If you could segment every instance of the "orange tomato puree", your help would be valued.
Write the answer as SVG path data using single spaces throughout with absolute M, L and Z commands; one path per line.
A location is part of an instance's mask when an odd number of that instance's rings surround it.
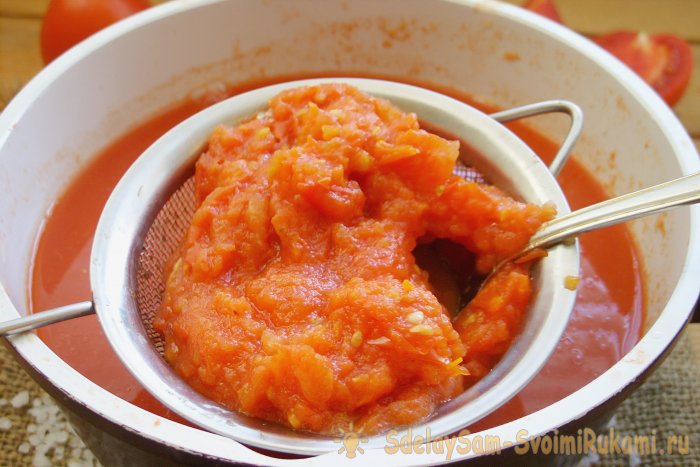
M 269 110 L 238 126 L 217 128 L 195 167 L 196 192 L 199 206 L 167 278 L 164 301 L 153 326 L 165 336 L 165 358 L 192 387 L 227 407 L 302 430 L 334 434 L 350 426 L 367 434 L 419 421 L 463 390 L 463 374 L 472 382 L 484 375 L 505 351 L 517 333 L 532 292 L 526 265 L 502 269 L 452 325 L 450 314 L 436 298 L 426 272 L 418 266 L 412 253 L 419 239 L 427 236 L 452 239 L 474 253 L 476 270 L 486 273 L 496 262 L 519 250 L 542 223 L 554 216 L 554 209 L 519 203 L 496 188 L 468 181 L 451 174 L 459 155 L 459 144 L 420 129 L 415 114 L 403 113 L 388 102 L 371 97 L 348 85 L 328 84 L 285 91 L 271 100 Z
M 263 242 L 279 248 L 238 264 L 240 249 L 256 252 L 256 228 L 237 233 L 246 239 L 237 249 L 203 244 L 204 231 L 190 233 L 189 240 L 203 248 L 189 256 L 202 266 L 204 287 L 216 291 L 207 299 L 229 313 L 216 317 L 199 316 L 193 326 L 205 330 L 208 320 L 236 323 L 235 338 L 260 332 L 256 357 L 262 357 L 259 373 L 248 375 L 247 386 L 230 386 L 228 392 L 237 407 L 303 429 L 332 430 L 334 424 L 352 420 L 370 430 L 381 430 L 383 423 L 404 424 L 429 414 L 435 405 L 459 392 L 469 381 L 458 375 L 460 365 L 476 377 L 497 359 L 510 323 L 499 324 L 487 333 L 475 332 L 484 318 L 467 320 L 470 313 L 489 314 L 488 299 L 477 297 L 452 327 L 425 274 L 412 267 L 411 241 L 423 241 L 427 236 L 446 236 L 470 247 L 468 240 L 447 234 L 437 226 L 430 233 L 412 212 L 410 235 L 400 236 L 394 225 L 406 222 L 385 195 L 393 190 L 414 192 L 407 199 L 411 207 L 429 205 L 422 215 L 448 224 L 450 216 L 440 209 L 463 193 L 457 181 L 446 180 L 445 188 L 429 193 L 430 182 L 397 158 L 373 176 L 386 184 L 370 184 L 371 178 L 349 162 L 334 172 L 332 160 L 310 166 L 290 149 L 275 170 L 267 172 L 268 192 L 259 197 L 259 186 L 243 177 L 249 199 L 245 209 L 229 210 L 236 197 L 217 184 L 255 162 L 247 160 L 244 168 L 225 160 L 228 169 L 203 171 L 198 179 L 199 197 L 211 210 L 225 213 L 231 219 L 250 217 L 256 202 L 284 205 L 277 225 L 291 225 L 312 237 L 302 242 L 292 234 L 277 236 L 274 225 Z M 582 387 L 620 359 L 639 339 L 643 314 L 641 267 L 627 228 L 620 226 L 582 236 L 582 266 L 578 297 L 572 318 L 555 354 L 534 381 L 504 407 L 472 427 L 472 431 L 505 422 L 540 409 Z M 187 101 L 133 129 L 109 147 L 74 180 L 52 209 L 38 239 L 32 272 L 31 307 L 36 311 L 90 298 L 87 272 L 92 234 L 108 194 L 131 162 L 162 133 L 209 102 Z M 37 333 L 61 358 L 105 389 L 152 412 L 182 421 L 145 392 L 124 368 L 109 347 L 94 316 L 51 325 Z M 559 180 L 574 209 L 605 199 L 605 192 L 575 160 L 568 163 Z M 510 127 L 546 160 L 552 156 L 557 147 L 519 122 Z M 216 328 L 211 336 L 215 357 L 255 351 L 238 344 Z M 516 278 L 503 287 L 515 308 L 525 295 L 527 275 L 509 269 Z M 297 186 L 280 176 L 297 168 L 310 172 L 316 185 Z M 401 359 L 385 348 L 383 337 L 396 339 L 413 353 Z M 278 392 L 256 390 L 257 378 L 279 378 Z M 271 182 L 278 190 L 299 193 L 286 205 L 269 190 Z M 373 259 L 364 252 L 386 238 L 385 255 Z M 484 248 L 475 254 L 483 267 L 493 261 L 492 251 Z M 217 134 L 223 150 L 235 131 L 222 128 Z M 238 276 L 265 273 L 268 280 L 252 280 L 244 287 Z M 237 298 L 216 285 L 228 281 L 243 293 Z M 432 331 L 411 332 L 419 315 Z M 335 356 L 330 384 L 323 359 Z M 200 213 L 209 233 L 236 235 L 219 231 Z M 324 300 L 328 307 L 305 316 L 304 312 Z M 356 277 L 353 268 L 364 263 L 370 274 Z M 381 311 L 379 320 L 367 322 L 370 307 Z M 200 384 L 205 391 L 210 377 L 205 366 Z M 369 390 L 347 397 L 353 384 Z M 315 258 L 310 243 L 326 246 Z M 328 324 L 330 315 L 343 325 L 339 330 Z M 482 346 L 478 336 L 490 336 L 491 345 Z M 213 359 L 212 373 L 226 374 Z M 242 270 L 212 278 L 226 268 Z M 337 251 L 352 253 L 344 259 L 330 254 Z M 324 186 L 324 171 L 329 171 L 332 183 Z M 222 261 L 208 261 L 213 253 L 221 254 Z M 353 195 L 354 181 L 364 196 Z M 327 144 L 321 130 L 318 147 Z M 299 259 L 310 260 L 305 266 L 294 263 Z M 285 364 L 302 359 L 305 365 Z M 400 184 L 398 174 L 410 182 Z M 364 379 L 359 371 L 371 370 Z M 292 265 L 285 274 L 283 264 Z M 311 289 L 322 293 L 303 294 Z

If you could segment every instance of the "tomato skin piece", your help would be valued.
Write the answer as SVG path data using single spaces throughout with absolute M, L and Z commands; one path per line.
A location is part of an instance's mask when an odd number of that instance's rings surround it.
M 561 24 L 563 24 L 560 16 L 552 0 L 528 0 L 523 6 L 524 8 Z
M 147 0 L 51 0 L 42 24 L 40 41 L 42 57 L 46 65 L 67 50 L 96 32 L 117 21 L 152 6 Z
M 672 107 L 682 96 L 689 82 L 693 66 L 693 59 L 691 47 L 684 39 L 671 34 L 659 34 L 651 35 L 630 31 L 618 31 L 592 39 L 599 45 L 615 56 L 633 70 L 643 79 Z

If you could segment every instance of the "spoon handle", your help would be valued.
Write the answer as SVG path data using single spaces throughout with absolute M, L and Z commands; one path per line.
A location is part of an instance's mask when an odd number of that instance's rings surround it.
M 700 201 L 700 172 L 630 193 L 581 209 L 548 222 L 541 227 L 531 239 L 524 252 L 537 248 L 546 248 L 582 233 L 599 228 L 613 225 L 677 206 L 691 204 Z
M 12 320 L 0 323 L 0 336 L 6 336 L 23 332 L 54 323 L 94 313 L 93 303 L 90 301 L 85 301 L 33 314 Z

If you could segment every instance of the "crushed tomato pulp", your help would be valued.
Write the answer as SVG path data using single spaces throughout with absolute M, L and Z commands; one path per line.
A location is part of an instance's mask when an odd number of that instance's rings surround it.
M 189 384 L 206 396 L 235 410 L 306 431 L 334 434 L 353 423 L 354 429 L 368 434 L 420 421 L 486 373 L 499 359 L 517 333 L 532 293 L 527 265 L 511 265 L 502 269 L 452 321 L 412 253 L 417 244 L 433 238 L 447 238 L 473 252 L 476 271 L 487 272 L 497 261 L 519 250 L 542 223 L 555 215 L 552 207 L 519 203 L 495 187 L 466 181 L 451 174 L 459 154 L 459 144 L 421 130 L 415 115 L 402 112 L 389 103 L 345 85 L 333 84 L 287 90 L 271 100 L 269 110 L 236 127 L 219 126 L 196 165 L 196 194 L 199 205 L 189 229 L 166 274 L 166 294 L 154 325 L 164 337 L 166 359 Z

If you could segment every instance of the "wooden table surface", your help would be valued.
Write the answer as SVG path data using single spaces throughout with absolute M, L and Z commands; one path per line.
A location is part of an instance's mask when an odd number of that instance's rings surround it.
M 599 34 L 619 29 L 642 30 L 648 32 L 670 32 L 684 37 L 691 42 L 694 56 L 694 69 L 689 88 L 682 99 L 675 105 L 674 110 L 700 149 L 700 0 L 555 0 L 564 21 L 575 30 L 588 35 Z M 42 18 L 49 0 L 0 0 L 0 109 L 4 107 L 16 92 L 42 68 L 39 46 L 39 34 Z M 700 323 L 690 324 L 689 331 L 693 345 L 695 361 L 700 368 Z M 520 0 L 507 0 L 511 3 L 520 3 Z

